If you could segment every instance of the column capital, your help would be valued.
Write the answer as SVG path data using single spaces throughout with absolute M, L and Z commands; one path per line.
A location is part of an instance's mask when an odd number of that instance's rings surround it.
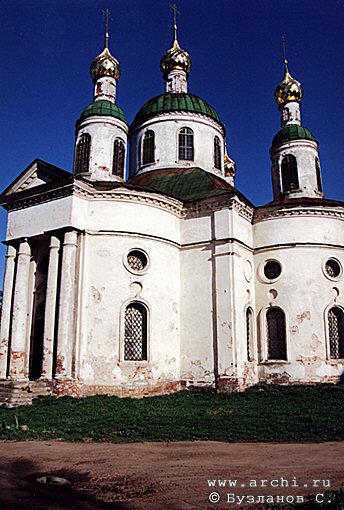
M 59 249 L 60 247 L 60 241 L 58 237 L 52 235 L 50 238 L 50 242 L 49 249 Z
M 72 245 L 77 246 L 77 231 L 73 230 L 65 231 L 63 243 L 64 246 L 68 245 Z
M 7 248 L 7 252 L 5 257 L 8 258 L 15 258 L 16 256 L 17 251 L 15 247 L 9 244 Z
M 31 249 L 27 239 L 25 239 L 20 242 L 18 250 L 18 256 L 23 255 L 31 256 Z

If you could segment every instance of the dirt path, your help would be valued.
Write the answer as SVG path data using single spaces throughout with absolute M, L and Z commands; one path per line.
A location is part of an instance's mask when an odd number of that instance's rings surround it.
M 236 509 L 244 507 L 227 501 L 227 492 L 239 495 L 296 495 L 323 492 L 322 482 L 313 488 L 313 480 L 330 480 L 332 490 L 344 486 L 344 442 L 313 444 L 294 444 L 238 443 L 234 444 L 211 442 L 108 444 L 79 444 L 59 442 L 33 442 L 0 443 L 0 509 L 5 510 L 81 510 L 96 509 L 147 510 Z M 44 475 L 64 477 L 70 482 L 70 486 L 53 486 L 38 484 L 36 478 Z M 208 479 L 238 479 L 237 487 L 208 487 Z M 217 492 L 221 498 L 219 503 L 209 503 L 210 492 Z M 253 480 L 268 480 L 265 487 L 249 487 Z M 280 485 L 287 483 L 281 479 L 288 480 L 289 487 L 271 487 L 271 480 Z M 299 487 L 293 487 L 295 477 Z M 255 508 L 254 504 L 249 504 L 249 508 Z

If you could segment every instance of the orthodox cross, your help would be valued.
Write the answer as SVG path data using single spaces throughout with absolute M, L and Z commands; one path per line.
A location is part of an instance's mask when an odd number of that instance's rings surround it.
M 110 21 L 114 20 L 111 18 L 109 9 L 107 8 L 108 9 L 103 9 L 102 12 L 105 19 L 105 40 L 106 46 L 108 49 L 109 33 L 109 21 Z
M 177 37 L 177 14 L 181 14 L 177 9 L 177 5 L 174 3 L 169 5 L 170 7 L 174 12 L 174 38 L 176 41 Z
M 285 71 L 288 72 L 288 63 L 286 53 L 286 43 L 285 38 L 283 35 L 281 39 L 282 45 L 282 46 L 284 58 Z

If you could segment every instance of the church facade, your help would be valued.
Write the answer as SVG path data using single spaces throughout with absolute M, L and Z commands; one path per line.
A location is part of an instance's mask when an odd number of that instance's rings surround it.
M 175 27 L 173 44 L 160 61 L 166 91 L 142 106 L 130 126 L 116 100 L 121 65 L 110 52 L 106 33 L 105 48 L 90 65 L 95 94 L 92 103 L 83 110 L 77 123 L 73 174 L 37 159 L 1 194 L 1 204 L 8 210 L 7 249 L 0 337 L 0 400 L 5 404 L 20 402 L 24 393 L 147 395 L 194 388 L 228 391 L 241 390 L 258 383 L 303 383 L 338 382 L 344 370 L 343 234 L 344 203 L 324 199 L 317 140 L 301 122 L 302 87 L 290 74 L 286 61 L 284 77 L 274 93 L 282 123 L 271 145 L 273 201 L 257 208 L 234 186 L 235 167 L 226 150 L 226 130 L 216 111 L 205 100 L 188 92 L 188 79 L 191 68 L 190 55 L 180 48 Z

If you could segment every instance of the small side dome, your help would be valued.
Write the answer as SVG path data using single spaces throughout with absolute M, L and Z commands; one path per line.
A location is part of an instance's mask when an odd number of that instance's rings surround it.
M 297 125 L 293 124 L 287 126 L 283 128 L 277 133 L 273 139 L 272 143 L 272 147 L 294 140 L 307 140 L 312 141 L 318 143 L 313 135 L 310 130 L 302 126 Z
M 113 77 L 117 80 L 119 79 L 121 70 L 120 65 L 117 59 L 113 57 L 109 50 L 107 45 L 102 52 L 94 59 L 90 67 L 90 72 L 93 82 L 102 77 L 107 76 Z
M 236 172 L 236 165 L 234 161 L 230 158 L 227 152 L 225 152 L 224 159 L 224 164 L 225 176 L 228 177 L 234 177 Z
M 176 38 L 175 38 L 172 46 L 162 57 L 160 63 L 160 68 L 165 79 L 172 70 L 180 70 L 185 71 L 188 76 L 190 72 L 192 65 L 191 59 L 189 55 L 186 51 L 181 49 Z
M 301 84 L 291 76 L 288 70 L 287 62 L 286 59 L 284 63 L 285 67 L 285 72 L 284 77 L 281 83 L 277 87 L 274 94 L 275 99 L 277 104 L 280 105 L 290 101 L 294 101 L 301 102 L 303 97 L 303 92 Z
M 81 121 L 90 116 L 101 116 L 105 115 L 106 116 L 110 116 L 118 119 L 122 121 L 127 124 L 127 122 L 123 110 L 118 106 L 110 101 L 104 100 L 95 101 L 86 107 L 82 112 L 76 124 L 78 125 Z

